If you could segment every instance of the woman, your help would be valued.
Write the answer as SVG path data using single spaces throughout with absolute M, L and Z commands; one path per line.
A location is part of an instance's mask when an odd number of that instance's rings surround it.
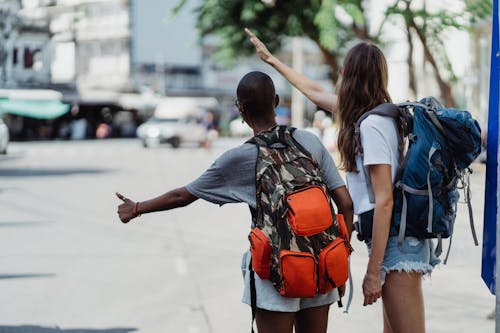
M 173 209 L 185 206 L 200 198 L 219 205 L 230 203 L 246 203 L 252 210 L 257 211 L 256 184 L 256 163 L 259 155 L 257 147 L 251 143 L 245 143 L 224 153 L 199 177 L 184 187 L 173 190 L 150 200 L 135 202 L 117 193 L 118 198 L 124 202 L 118 208 L 118 213 L 122 222 L 126 223 L 142 214 Z M 255 273 L 256 308 L 256 321 L 259 333 L 292 333 L 294 328 L 296 333 L 325 333 L 327 328 L 329 306 L 338 299 L 338 292 L 335 290 L 309 298 L 294 298 L 281 296 L 268 279 L 261 280 Z M 242 78 L 237 89 L 237 107 L 244 121 L 253 129 L 254 135 L 274 129 L 276 125 L 274 108 L 278 105 L 279 99 L 275 92 L 274 84 L 269 76 L 260 72 L 250 72 Z M 313 156 L 322 172 L 323 178 L 338 209 L 344 216 L 349 232 L 352 228 L 352 203 L 344 183 L 329 153 L 314 134 L 301 130 L 295 130 L 292 135 L 295 140 Z M 243 302 L 250 305 L 252 289 L 250 285 L 251 273 L 248 271 L 250 256 L 245 254 L 242 267 L 245 279 Z
M 432 245 L 430 241 L 406 237 L 402 247 L 398 249 L 396 231 L 391 226 L 391 220 L 393 204 L 393 184 L 400 161 L 401 153 L 398 148 L 399 124 L 392 118 L 375 115 L 368 116 L 360 126 L 360 148 L 355 136 L 354 125 L 361 115 L 380 104 L 392 102 L 387 90 L 388 80 L 388 72 L 386 60 L 382 52 L 374 45 L 362 42 L 350 49 L 345 57 L 335 95 L 326 91 L 322 86 L 290 68 L 270 53 L 262 42 L 249 30 L 245 29 L 260 58 L 273 67 L 315 104 L 326 110 L 338 115 L 340 125 L 338 143 L 342 166 L 345 171 L 350 194 L 354 203 L 354 210 L 363 225 L 373 225 L 371 235 L 365 237 L 369 252 L 369 260 L 363 282 L 364 305 L 374 304 L 381 296 L 383 305 L 384 332 L 425 332 L 424 304 L 422 290 L 422 276 L 430 273 L 438 261 L 431 257 Z M 370 183 L 375 199 L 370 201 Z M 357 152 L 363 151 L 363 156 Z

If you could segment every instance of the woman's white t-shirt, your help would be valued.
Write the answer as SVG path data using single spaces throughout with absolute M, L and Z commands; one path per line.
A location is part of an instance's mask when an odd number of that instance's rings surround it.
M 375 205 L 370 200 L 368 186 L 363 168 L 370 165 L 387 164 L 391 164 L 392 180 L 394 182 L 399 164 L 398 137 L 397 129 L 395 120 L 390 117 L 375 115 L 370 115 L 361 123 L 360 130 L 361 142 L 365 156 L 356 155 L 356 163 L 359 173 L 351 172 L 346 173 L 348 189 L 354 204 L 354 213 L 358 215 L 373 209 Z

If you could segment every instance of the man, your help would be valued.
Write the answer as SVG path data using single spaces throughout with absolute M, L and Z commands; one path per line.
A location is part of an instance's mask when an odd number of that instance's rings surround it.
M 199 198 L 221 205 L 228 203 L 247 203 L 251 209 L 256 210 L 256 185 L 255 172 L 258 150 L 255 144 L 245 143 L 224 153 L 198 178 L 186 186 L 171 191 L 147 201 L 135 202 L 118 193 L 116 194 L 123 202 L 118 208 L 118 213 L 122 222 L 126 223 L 141 214 L 172 209 L 188 205 Z M 297 298 L 283 297 L 278 293 L 269 280 L 262 280 L 255 275 L 255 283 L 257 298 L 256 320 L 259 333 L 291 333 L 295 324 L 296 332 L 322 333 L 326 332 L 329 306 L 339 298 L 336 290 L 310 298 Z M 255 136 L 276 127 L 274 108 L 278 105 L 279 99 L 275 92 L 274 84 L 269 76 L 260 72 L 251 72 L 244 76 L 239 83 L 237 90 L 237 106 L 242 118 L 252 129 Z M 314 134 L 300 130 L 295 130 L 292 137 L 311 154 L 318 164 L 331 195 L 339 210 L 344 216 L 350 232 L 352 228 L 352 202 L 343 181 L 338 172 L 329 153 Z M 244 266 L 245 286 L 243 302 L 250 305 L 250 275 L 247 269 L 250 259 L 246 252 L 243 260 Z

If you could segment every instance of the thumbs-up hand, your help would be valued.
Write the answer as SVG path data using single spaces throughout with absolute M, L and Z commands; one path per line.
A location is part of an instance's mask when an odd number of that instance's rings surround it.
M 118 208 L 117 212 L 120 219 L 123 223 L 127 223 L 134 218 L 138 216 L 137 215 L 135 211 L 135 202 L 127 198 L 121 194 L 117 192 L 116 195 L 122 202 L 118 207 Z

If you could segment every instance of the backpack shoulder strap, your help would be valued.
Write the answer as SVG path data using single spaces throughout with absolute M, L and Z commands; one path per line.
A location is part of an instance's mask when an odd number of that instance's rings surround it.
M 407 121 L 411 115 L 409 115 L 408 111 L 392 103 L 383 103 L 369 111 L 364 113 L 356 122 L 354 125 L 355 133 L 355 139 L 356 153 L 363 155 L 363 149 L 361 143 L 360 127 L 362 122 L 370 115 L 376 115 L 394 118 L 395 119 L 402 117 Z M 402 146 L 403 139 L 402 137 L 398 139 L 399 141 L 399 145 Z
M 260 133 L 247 140 L 246 143 L 255 144 L 259 146 L 269 147 L 275 144 L 280 143 L 287 146 L 289 145 L 286 139 L 286 132 L 289 131 L 289 132 L 294 130 L 293 128 L 285 126 L 279 126 L 277 125 L 266 131 Z
M 355 142 L 356 152 L 362 156 L 363 156 L 363 148 L 361 143 L 361 139 L 360 128 L 361 124 L 368 116 L 372 115 L 376 115 L 394 118 L 395 119 L 399 118 L 403 118 L 407 124 L 411 116 L 407 110 L 396 105 L 392 103 L 383 103 L 369 111 L 364 113 L 357 121 L 354 125 L 355 131 L 354 140 Z M 375 202 L 374 195 L 369 174 L 367 168 L 363 168 L 364 175 L 368 188 L 369 202 L 374 203 Z M 399 136 L 398 137 L 398 146 L 401 154 L 403 152 L 404 142 L 404 138 Z M 405 135 L 407 131 L 406 127 L 408 127 L 405 125 Z
M 295 132 L 296 128 L 289 126 L 283 125 L 276 126 L 269 130 L 261 133 L 253 137 L 245 142 L 257 145 L 257 146 L 270 147 L 281 144 L 285 147 L 289 147 L 297 150 L 301 153 L 306 156 L 310 159 L 317 163 L 317 162 L 309 151 L 301 144 L 294 138 L 293 133 Z
M 394 118 L 398 117 L 400 114 L 400 108 L 396 105 L 392 103 L 384 103 L 377 106 L 371 110 L 367 112 L 366 112 L 357 120 L 356 124 L 356 128 L 359 128 L 362 122 L 369 116 L 374 114 L 377 115 L 389 117 Z

